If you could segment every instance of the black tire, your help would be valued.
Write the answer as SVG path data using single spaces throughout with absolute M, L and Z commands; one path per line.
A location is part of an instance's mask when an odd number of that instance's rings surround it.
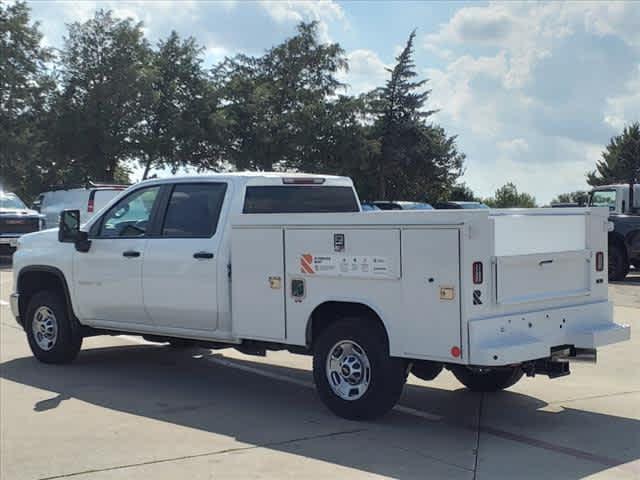
M 485 371 L 474 371 L 464 366 L 455 366 L 450 368 L 455 377 L 470 390 L 476 392 L 493 392 L 505 389 L 511 387 L 522 378 L 524 371 L 519 367 L 510 367 L 498 368 Z
M 73 323 L 75 319 L 70 318 L 68 312 L 65 301 L 61 294 L 54 291 L 46 291 L 36 292 L 31 298 L 28 304 L 24 321 L 24 327 L 31 350 L 36 358 L 43 363 L 69 363 L 76 358 L 81 347 L 83 339 L 78 325 Z M 54 315 L 57 333 L 49 349 L 43 349 L 36 338 L 33 324 L 37 322 L 36 313 L 42 308 L 46 308 Z
M 397 402 L 402 392 L 408 374 L 406 362 L 402 359 L 390 357 L 387 341 L 383 331 L 365 319 L 354 318 L 337 321 L 325 329 L 314 343 L 313 366 L 314 381 L 319 395 L 324 404 L 336 415 L 351 420 L 367 420 L 379 417 L 387 413 Z M 341 341 L 354 341 L 364 352 L 369 362 L 368 386 L 360 398 L 352 400 L 342 399 L 333 389 L 329 382 L 327 371 L 327 359 L 332 349 Z
M 621 247 L 615 244 L 613 245 L 609 245 L 608 256 L 608 281 L 622 281 L 627 275 L 629 271 L 629 264 L 625 253 Z

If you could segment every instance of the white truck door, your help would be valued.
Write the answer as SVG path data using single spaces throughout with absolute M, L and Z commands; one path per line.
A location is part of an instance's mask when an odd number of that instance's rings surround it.
M 234 228 L 232 232 L 232 302 L 233 332 L 234 336 L 242 338 L 277 341 L 284 340 L 286 336 L 285 325 L 285 311 L 284 302 L 285 288 L 283 248 L 283 232 L 281 228 Z
M 145 255 L 142 280 L 145 306 L 155 325 L 161 330 L 171 333 L 210 333 L 218 328 L 218 276 L 220 266 L 224 269 L 223 274 L 226 281 L 226 265 L 221 266 L 218 260 L 220 243 L 224 229 L 219 220 L 224 207 L 225 193 L 229 184 L 225 182 L 201 182 L 197 183 L 175 183 L 168 193 L 167 204 L 157 234 L 149 238 Z
M 81 319 L 90 321 L 147 325 L 152 323 L 144 308 L 142 292 L 142 264 L 145 253 L 147 228 L 151 220 L 153 211 L 159 197 L 160 186 L 153 186 L 136 190 L 122 199 L 105 213 L 97 224 L 92 226 L 90 235 L 92 244 L 88 253 L 76 252 L 74 262 L 74 279 L 76 298 L 79 306 Z
M 405 324 L 405 354 L 417 357 L 436 357 L 443 360 L 453 360 L 452 349 L 455 347 L 465 354 L 461 344 L 459 246 L 459 231 L 455 229 L 423 229 L 405 229 L 402 233 L 402 244 L 403 296 L 405 316 L 402 320 Z

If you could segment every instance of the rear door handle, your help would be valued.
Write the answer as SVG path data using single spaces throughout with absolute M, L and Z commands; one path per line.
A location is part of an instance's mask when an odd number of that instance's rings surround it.
M 126 251 L 122 253 L 123 256 L 129 258 L 140 257 L 140 253 L 141 252 L 129 250 L 131 251 Z
M 544 260 L 539 262 L 539 266 L 542 266 L 546 264 L 550 264 L 553 263 L 553 259 L 549 259 L 551 260 Z
M 214 258 L 214 254 L 210 252 L 208 252 L 201 251 L 193 254 L 193 257 L 197 259 L 210 259 Z

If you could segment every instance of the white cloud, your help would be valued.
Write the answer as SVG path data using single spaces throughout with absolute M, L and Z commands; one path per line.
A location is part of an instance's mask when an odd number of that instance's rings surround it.
M 323 41 L 330 41 L 328 22 L 335 21 L 340 21 L 345 22 L 345 15 L 341 6 L 333 0 L 260 0 L 260 4 L 276 22 L 287 24 L 296 24 L 303 21 L 318 21 L 320 39 Z
M 521 138 L 513 138 L 515 139 L 504 140 L 497 142 L 498 148 L 508 156 L 510 156 L 529 151 L 529 144 L 525 139 Z
M 638 119 L 640 108 L 640 12 L 631 2 L 589 3 L 524 3 L 505 2 L 460 8 L 434 32 L 424 37 L 424 50 L 437 53 L 445 61 L 444 66 L 425 70 L 432 90 L 430 107 L 440 108 L 436 120 L 457 136 L 460 147 L 467 155 L 465 180 L 481 195 L 489 195 L 507 181 L 513 181 L 522 190 L 534 194 L 543 204 L 559 193 L 586 188 L 585 172 L 593 169 L 609 136 L 626 124 Z
M 340 80 L 349 86 L 348 94 L 355 95 L 366 92 L 383 85 L 386 80 L 388 75 L 385 69 L 387 66 L 374 51 L 363 49 L 359 49 L 348 53 L 347 55 L 349 66 L 349 72 L 341 72 L 337 75 Z
M 640 120 L 640 63 L 637 67 L 636 75 L 631 79 L 627 83 L 625 92 L 607 98 L 607 102 L 606 109 L 604 113 L 604 121 L 617 130 L 621 130 L 627 124 Z

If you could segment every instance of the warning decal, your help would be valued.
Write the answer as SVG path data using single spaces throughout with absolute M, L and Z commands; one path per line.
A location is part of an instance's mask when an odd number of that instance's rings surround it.
M 300 273 L 321 276 L 340 276 L 363 277 L 386 277 L 393 274 L 387 258 L 376 256 L 357 256 L 335 255 L 314 255 L 307 253 L 300 255 Z
M 312 265 L 313 261 L 313 255 L 309 254 L 304 254 L 300 256 L 300 261 L 301 273 L 313 274 L 315 273 L 314 269 Z

